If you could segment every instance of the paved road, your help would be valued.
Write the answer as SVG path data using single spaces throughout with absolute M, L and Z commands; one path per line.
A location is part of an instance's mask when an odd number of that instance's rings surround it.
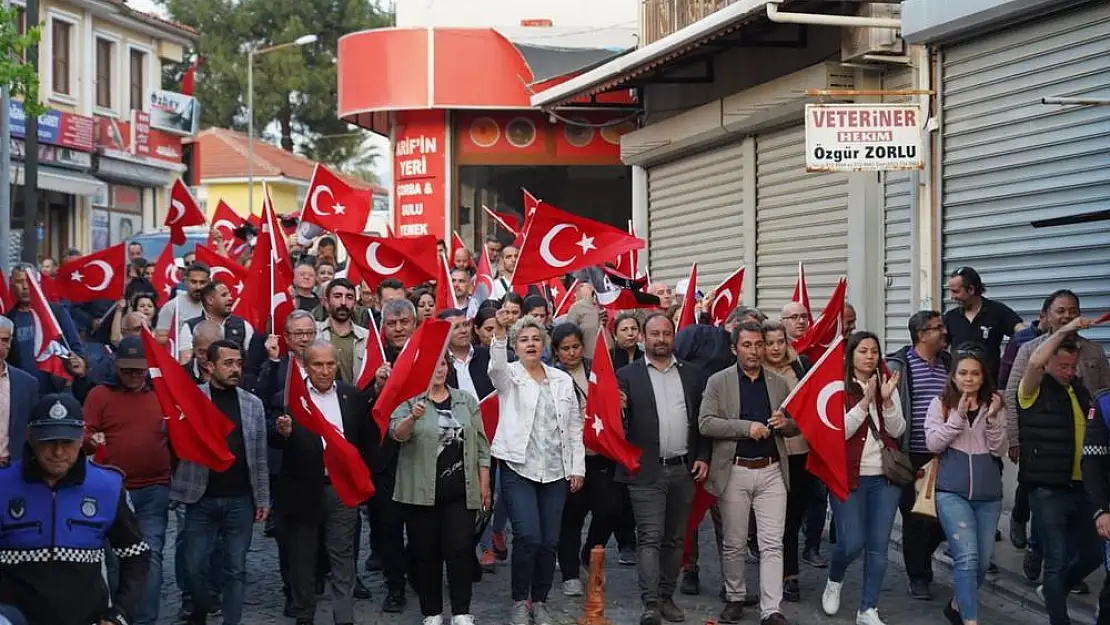
M 258 529 L 248 559 L 248 590 L 243 625 L 285 625 L 293 622 L 281 615 L 283 602 L 274 541 L 264 537 Z M 801 582 L 803 595 L 801 603 L 784 603 L 784 613 L 792 623 L 811 625 L 853 625 L 861 577 L 861 566 L 858 561 L 850 568 L 843 592 L 843 607 L 838 617 L 828 617 L 820 610 L 819 595 L 824 583 L 824 572 L 803 564 Z M 943 601 L 921 602 L 907 597 L 905 574 L 897 562 L 890 563 L 880 603 L 880 613 L 889 625 L 937 625 L 946 622 L 941 613 Z M 637 625 L 640 611 L 634 568 L 617 565 L 615 549 L 611 547 L 607 563 L 606 614 L 614 625 Z M 687 623 L 698 625 L 716 617 L 722 606 L 717 597 L 720 581 L 719 563 L 712 553 L 712 529 L 707 520 L 706 531 L 701 531 L 703 560 L 702 576 L 703 594 L 699 596 L 678 596 L 676 601 L 687 613 Z M 505 564 L 474 587 L 473 611 L 480 625 L 506 624 L 509 610 L 509 564 Z M 408 607 L 403 615 L 385 615 L 380 610 L 380 601 L 384 595 L 379 574 L 359 573 L 374 593 L 374 599 L 356 602 L 356 621 L 363 625 L 417 623 L 421 621 L 416 598 L 410 591 Z M 981 622 L 1013 625 L 1044 624 L 1046 617 L 986 592 L 981 599 Z M 171 623 L 180 606 L 180 600 L 173 576 L 173 549 L 174 519 L 172 514 L 165 565 L 166 581 L 163 591 L 162 623 Z M 582 598 L 570 599 L 562 597 L 560 579 L 556 572 L 556 587 L 548 604 L 560 625 L 572 625 L 581 614 Z M 329 604 L 324 598 L 318 610 L 317 622 L 323 625 L 332 624 Z M 941 592 L 952 583 L 939 569 L 934 590 Z M 757 588 L 757 565 L 749 565 L 749 588 Z M 744 622 L 758 623 L 756 608 L 746 610 Z

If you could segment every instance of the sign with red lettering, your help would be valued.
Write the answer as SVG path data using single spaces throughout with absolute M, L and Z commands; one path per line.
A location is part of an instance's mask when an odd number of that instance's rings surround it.
M 443 110 L 396 111 L 392 141 L 393 161 L 395 233 L 399 236 L 416 236 L 432 234 L 440 238 L 445 238 L 446 188 L 446 141 L 448 129 L 446 115 Z
M 180 137 L 151 128 L 149 114 L 136 110 L 132 110 L 131 122 L 122 122 L 114 118 L 97 116 L 96 147 L 109 153 L 117 152 L 178 164 L 182 163 L 182 150 Z
M 912 104 L 808 104 L 805 111 L 806 125 L 806 170 L 810 172 L 831 172 L 908 170 L 924 168 L 922 126 L 920 107 Z

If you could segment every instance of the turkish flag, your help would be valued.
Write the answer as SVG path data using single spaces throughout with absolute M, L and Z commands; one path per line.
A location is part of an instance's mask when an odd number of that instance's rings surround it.
M 513 215 L 506 213 L 500 213 L 492 210 L 485 206 L 481 207 L 492 220 L 515 237 L 519 235 L 521 231 L 521 226 L 519 220 Z
M 581 283 L 576 279 L 566 291 L 557 299 L 553 299 L 554 307 L 553 318 L 557 318 L 567 315 L 575 300 L 575 295 Z
M 152 281 L 159 308 L 167 304 L 172 297 L 175 288 L 180 282 L 175 261 L 173 245 L 165 245 L 156 262 Z
M 61 292 L 56 283 L 55 279 L 46 273 L 38 272 L 37 276 L 41 290 L 48 302 L 56 304 L 60 304 L 63 299 Z
M 810 448 L 806 466 L 807 470 L 822 480 L 840 501 L 845 501 L 848 495 L 846 443 L 844 428 L 845 403 L 844 398 L 844 351 L 843 338 L 838 334 L 829 347 L 783 402 L 782 409 L 795 420 Z
M 451 283 L 451 275 L 447 260 L 443 255 L 439 255 L 439 261 L 437 264 L 437 270 L 435 300 L 435 313 L 437 314 L 446 309 L 457 309 L 459 305 Z
M 359 390 L 365 390 L 372 384 L 377 371 L 387 361 L 379 328 L 373 314 L 369 315 L 368 334 L 366 342 L 366 353 L 363 359 L 362 368 L 358 374 L 357 381 L 355 385 Z
M 438 273 L 436 237 L 432 235 L 423 235 L 415 237 L 389 238 L 341 232 L 337 234 L 348 251 L 350 263 L 356 266 L 363 281 L 372 288 L 376 288 L 381 281 L 392 278 L 400 280 L 405 286 L 412 287 L 425 282 L 435 280 Z
M 793 294 L 791 300 L 793 302 L 801 303 L 809 314 L 812 320 L 812 312 L 805 275 L 804 262 L 798 262 L 798 276 Z
M 123 298 L 125 289 L 127 260 L 126 243 L 120 243 L 94 253 L 66 262 L 59 267 L 55 283 L 68 300 L 75 303 L 81 303 L 99 300 L 108 300 L 115 301 Z
M 209 266 L 211 273 L 211 279 L 226 285 L 231 292 L 233 299 L 238 299 L 243 292 L 249 273 L 247 269 L 230 258 L 221 255 L 209 247 L 197 243 L 196 248 L 196 260 Z
M 248 223 L 221 198 L 213 215 L 211 230 L 221 233 L 225 253 L 238 256 L 247 242 L 237 238 L 235 232 Z M 215 248 L 215 242 L 210 234 L 206 244 L 210 248 Z
M 58 321 L 39 283 L 37 271 L 29 270 L 25 272 L 30 298 L 30 304 L 34 334 L 33 343 L 33 353 L 38 369 L 48 374 L 69 380 L 73 377 L 64 367 L 70 353 Z
M 446 349 L 452 326 L 449 321 L 428 319 L 421 323 L 409 340 L 393 365 L 388 379 L 374 405 L 372 413 L 381 433 L 383 441 L 388 432 L 390 419 L 395 409 L 405 401 L 428 392 L 434 370 Z
M 824 353 L 837 337 L 842 336 L 842 319 L 845 305 L 846 285 L 846 279 L 841 277 L 821 315 L 802 336 L 793 342 L 793 346 L 797 354 L 804 355 L 812 362 L 817 360 Z
M 745 272 L 745 267 L 742 267 L 725 279 L 714 291 L 714 297 L 709 306 L 708 311 L 712 325 L 723 325 L 727 319 L 728 315 L 735 309 L 740 302 Z
M 369 471 L 360 453 L 333 424 L 328 421 L 310 395 L 303 370 L 295 359 L 290 359 L 286 388 L 286 404 L 291 416 L 299 425 L 322 439 L 324 468 L 338 498 L 348 507 L 355 507 L 367 501 L 375 492 Z
M 448 263 L 449 267 L 454 267 L 454 263 L 456 256 L 456 252 L 460 249 L 465 249 L 469 251 L 457 231 L 453 231 L 450 250 L 448 258 Z M 473 254 L 470 254 L 469 266 L 474 269 L 475 263 L 473 258 Z
M 171 233 L 170 240 L 175 245 L 183 245 L 186 241 L 184 227 L 202 225 L 206 223 L 205 215 L 201 209 L 198 202 L 192 193 L 182 180 L 179 178 L 174 180 L 169 197 L 169 208 L 163 225 L 168 226 Z
M 620 254 L 643 247 L 644 242 L 619 229 L 591 219 L 566 212 L 544 202 L 540 202 L 531 219 L 523 243 L 515 273 L 512 278 L 513 284 L 531 284 L 595 265 L 601 265 Z
M 172 450 L 176 457 L 200 465 L 217 472 L 226 471 L 236 459 L 228 447 L 227 439 L 236 426 L 218 409 L 167 350 L 160 346 L 148 329 L 142 328 L 142 337 L 153 387 L 163 413 Z
M 613 270 L 619 275 L 628 279 L 634 279 L 638 277 L 639 255 L 637 250 L 631 250 L 618 256 L 613 266 Z M 629 221 L 628 232 L 631 236 L 636 237 L 636 232 L 632 225 L 631 221 Z
M 302 222 L 315 224 L 328 231 L 360 233 L 364 231 L 371 210 L 371 206 L 368 194 L 358 192 L 329 169 L 316 163 L 300 215 Z
M 474 279 L 474 290 L 469 302 L 466 317 L 468 320 L 472 319 L 476 316 L 479 306 L 489 298 L 492 292 L 494 282 L 492 268 L 486 247 L 483 244 L 478 266 Z
M 586 447 L 620 464 L 632 473 L 639 472 L 642 451 L 627 441 L 622 422 L 622 410 L 619 392 L 619 388 L 609 350 L 605 344 L 604 332 L 599 332 L 592 362 L 587 395 L 583 439 Z
M 268 322 L 273 322 L 271 327 L 280 338 L 283 354 L 286 349 L 282 331 L 285 319 L 294 309 L 289 293 L 293 280 L 291 260 L 273 204 L 268 187 L 264 187 L 265 195 L 261 228 L 243 287 L 242 303 L 236 308 L 237 314 L 247 320 L 255 328 L 266 328 Z
M 178 336 L 179 329 L 181 325 L 177 308 L 175 305 L 170 326 L 167 333 L 167 342 L 166 347 L 168 351 L 176 362 L 180 360 L 180 354 Z
M 495 391 L 488 395 L 479 402 L 479 406 L 484 428 L 488 441 L 492 443 L 495 436 L 499 420 L 499 397 Z
M 697 278 L 697 263 L 694 263 L 691 269 L 685 294 L 682 303 L 680 316 L 676 331 L 680 331 L 685 328 L 697 324 L 696 308 Z
M 656 296 L 649 294 L 637 289 L 624 287 L 614 284 L 607 273 L 601 272 L 601 289 L 594 283 L 597 302 L 609 312 L 617 312 L 623 310 L 633 310 L 643 308 L 658 308 L 661 300 Z
M 525 220 L 526 224 L 538 207 L 541 201 L 527 190 L 522 188 L 523 196 L 523 201 Z

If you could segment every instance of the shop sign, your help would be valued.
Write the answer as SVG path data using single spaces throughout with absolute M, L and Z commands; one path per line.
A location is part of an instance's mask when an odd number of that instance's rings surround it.
M 195 97 L 165 90 L 152 90 L 150 97 L 150 127 L 177 135 L 194 136 L 198 132 L 200 117 L 200 106 Z
M 38 139 L 40 143 L 59 146 L 85 152 L 94 151 L 94 120 L 90 117 L 52 109 L 49 110 L 38 118 Z M 11 137 L 24 138 L 26 133 L 26 118 L 22 102 L 11 99 L 9 107 Z
M 51 165 L 79 169 L 90 169 L 92 165 L 92 155 L 87 152 L 81 152 L 67 148 L 62 148 L 57 146 L 40 144 L 38 148 L 39 162 L 45 165 Z M 25 160 L 26 152 L 26 145 L 22 139 L 11 138 L 11 157 L 16 160 Z
M 881 171 L 923 169 L 922 124 L 920 109 L 917 105 L 895 104 L 808 104 L 805 111 L 806 125 L 806 170 L 812 172 Z
M 552 122 L 542 113 L 522 111 L 518 112 L 502 112 L 458 113 L 456 131 L 460 164 L 473 165 L 508 165 L 519 164 L 542 165 L 620 165 L 620 137 L 635 128 L 635 123 L 627 119 L 627 113 L 615 118 L 612 113 L 577 113 L 568 118 L 569 123 L 559 120 Z
M 181 139 L 177 136 L 151 128 L 149 114 L 133 109 L 131 122 L 122 122 L 112 117 L 97 117 L 96 147 L 105 150 L 124 153 L 179 165 L 182 161 Z
M 395 212 L 394 217 L 396 234 L 400 236 L 415 236 L 433 234 L 440 238 L 445 237 L 446 179 L 446 150 L 447 128 L 445 112 L 436 110 L 397 111 L 392 144 Z

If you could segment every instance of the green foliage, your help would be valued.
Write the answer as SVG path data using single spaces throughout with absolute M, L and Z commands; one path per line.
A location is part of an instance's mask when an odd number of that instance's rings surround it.
M 305 34 L 318 34 L 319 40 L 311 45 L 281 49 L 255 56 L 254 79 L 254 121 L 256 132 L 287 149 L 355 174 L 379 156 L 366 149 L 364 133 L 336 117 L 337 90 L 336 55 L 338 38 L 348 33 L 391 25 L 393 16 L 372 0 L 161 0 L 173 19 L 197 28 L 201 36 L 196 52 L 205 58 L 196 75 L 196 96 L 202 104 L 202 125 L 228 127 L 243 131 L 247 129 L 247 52 L 292 41 Z M 176 89 L 188 62 L 178 65 L 166 64 L 163 79 L 167 89 Z M 277 121 L 278 137 L 263 131 Z
M 41 38 L 42 26 L 38 25 L 28 28 L 26 33 L 19 33 L 19 9 L 13 6 L 6 10 L 0 8 L 0 53 L 0 85 L 8 86 L 11 97 L 22 97 L 24 109 L 27 115 L 39 116 L 47 110 L 39 101 L 39 78 L 36 69 L 22 60 L 25 51 L 30 47 L 39 43 Z

